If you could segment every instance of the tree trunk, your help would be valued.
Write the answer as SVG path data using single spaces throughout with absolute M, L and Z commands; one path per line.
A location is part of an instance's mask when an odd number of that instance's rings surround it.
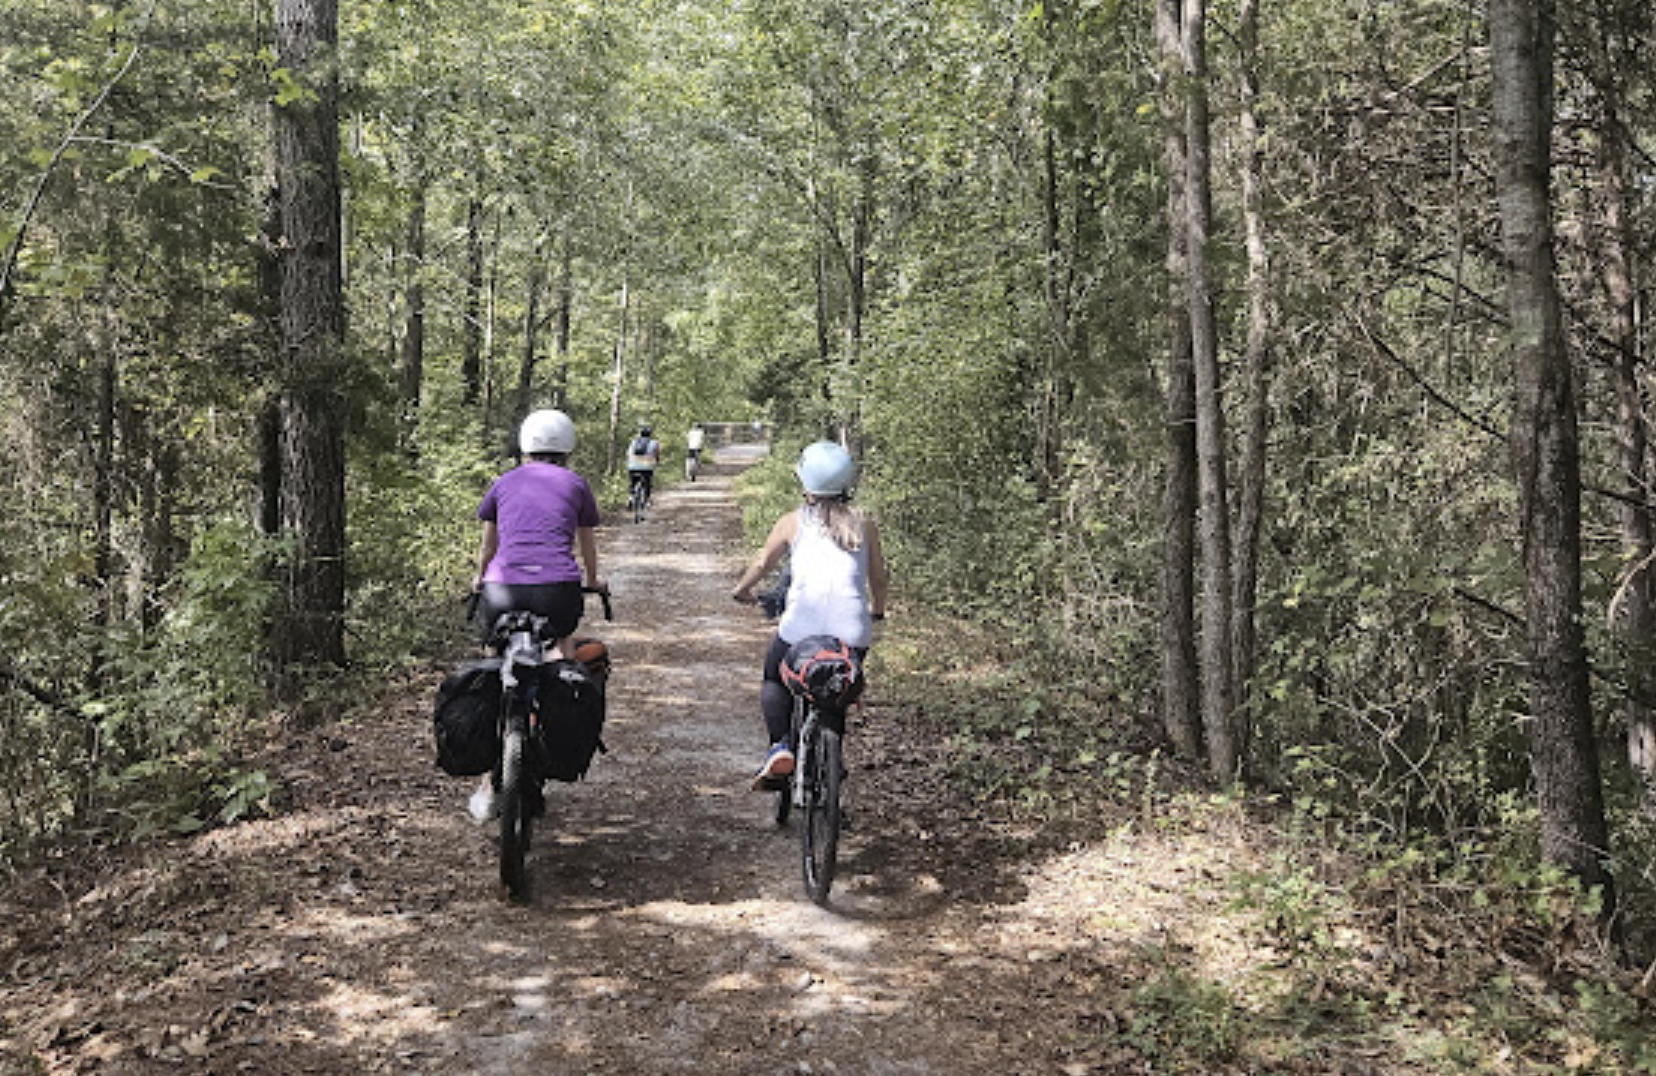
M 180 468 L 179 450 L 171 441 L 158 441 L 153 431 L 147 430 L 147 452 L 143 465 L 140 491 L 141 541 L 138 582 L 140 623 L 147 636 L 159 625 L 165 609 L 161 594 L 177 568 L 178 538 L 175 522 Z
M 630 282 L 623 276 L 617 329 L 613 352 L 612 391 L 610 405 L 605 472 L 612 473 L 616 470 L 618 459 L 621 399 L 626 363 L 626 347 L 630 317 Z
M 1648 816 L 1656 817 L 1656 588 L 1651 581 L 1656 568 L 1656 528 L 1651 511 L 1650 452 L 1640 380 L 1642 362 L 1636 265 L 1637 237 L 1634 225 L 1629 135 L 1623 116 L 1624 79 L 1613 51 L 1618 29 L 1594 19 L 1589 29 L 1592 83 L 1600 102 L 1597 167 L 1603 203 L 1602 282 L 1611 318 L 1607 334 L 1612 351 L 1610 366 L 1617 404 L 1616 426 L 1621 487 L 1629 497 L 1619 505 L 1621 534 L 1627 573 L 1612 607 L 1612 624 L 1620 644 L 1627 681 L 1627 699 L 1624 706 L 1629 764 L 1641 783 L 1641 807 Z
M 521 417 L 530 411 L 534 372 L 537 361 L 537 339 L 540 327 L 540 308 L 545 289 L 545 272 L 541 256 L 541 246 L 537 244 L 536 255 L 527 280 L 526 308 L 523 323 L 522 353 L 515 395 L 516 415 Z
M 1497 187 L 1513 351 L 1515 388 L 1511 449 L 1519 498 L 1533 719 L 1531 761 L 1539 798 L 1542 853 L 1546 860 L 1570 870 L 1588 884 L 1610 884 L 1604 863 L 1609 845 L 1591 711 L 1581 603 L 1579 448 L 1571 369 L 1562 327 L 1560 300 L 1553 272 L 1553 234 L 1549 200 L 1554 24 L 1552 0 L 1490 0 L 1490 40 Z
M 484 282 L 484 247 L 482 231 L 484 204 L 481 198 L 474 197 L 468 202 L 466 232 L 466 269 L 461 348 L 461 372 L 463 387 L 463 403 L 469 406 L 477 404 L 482 396 L 482 302 Z
M 344 664 L 345 529 L 343 424 L 336 401 L 343 365 L 344 322 L 338 130 L 337 0 L 277 0 L 277 61 L 309 92 L 274 108 L 273 121 L 282 230 L 281 251 L 281 520 L 292 547 L 283 609 L 273 639 L 277 661 L 283 668 L 315 663 Z
M 1160 74 L 1167 179 L 1168 365 L 1166 408 L 1168 447 L 1163 541 L 1161 647 L 1163 725 L 1178 755 L 1193 761 L 1202 755 L 1199 672 L 1196 649 L 1195 586 L 1197 479 L 1194 370 L 1192 366 L 1189 310 L 1186 300 L 1185 151 L 1180 0 L 1159 0 L 1156 12 L 1156 32 L 1161 57 Z
M 405 293 L 406 304 L 404 330 L 401 347 L 399 376 L 402 402 L 402 437 L 404 451 L 412 456 L 417 454 L 417 440 L 424 372 L 425 328 L 424 279 L 425 275 L 427 184 L 423 177 L 416 179 L 410 212 L 407 237 L 409 273 Z
M 1184 204 L 1186 233 L 1187 291 L 1196 392 L 1196 423 L 1201 563 L 1201 626 L 1200 653 L 1203 720 L 1210 772 L 1219 783 L 1229 783 L 1237 777 L 1240 758 L 1234 728 L 1234 663 L 1231 655 L 1232 597 L 1225 435 L 1216 320 L 1208 250 L 1211 215 L 1211 170 L 1205 34 L 1206 0 L 1184 0 L 1181 21 L 1186 92 L 1186 188 Z
M 1052 344 L 1034 349 L 1034 372 L 1030 391 L 1034 423 L 1032 467 L 1036 478 L 1037 496 L 1043 503 L 1052 503 L 1062 475 L 1061 399 L 1064 394 L 1060 381 L 1060 359 L 1070 363 L 1069 369 L 1082 369 L 1075 354 L 1078 334 L 1073 299 L 1073 261 L 1064 252 L 1055 133 L 1049 127 L 1044 132 L 1043 159 L 1045 178 L 1043 197 L 1044 285 L 1052 331 Z
M 1254 677 L 1258 562 L 1267 472 L 1272 318 L 1272 295 L 1262 193 L 1263 143 L 1255 109 L 1259 85 L 1258 30 L 1258 0 L 1242 0 L 1238 15 L 1241 76 L 1242 189 L 1247 255 L 1248 329 L 1244 365 L 1247 393 L 1241 464 L 1238 475 L 1238 498 L 1234 556 L 1232 656 L 1235 664 L 1234 689 L 1240 702 L 1235 725 L 1239 752 L 1244 759 L 1251 730 L 1250 686 Z
M 563 245 L 556 296 L 554 343 L 557 369 L 554 389 L 553 406 L 561 409 L 568 408 L 568 399 L 573 303 L 573 256 L 567 240 Z
M 815 240 L 813 265 L 815 301 L 815 328 L 817 363 L 819 369 L 826 369 L 831 359 L 831 307 L 829 289 L 829 256 L 826 240 L 819 234 Z

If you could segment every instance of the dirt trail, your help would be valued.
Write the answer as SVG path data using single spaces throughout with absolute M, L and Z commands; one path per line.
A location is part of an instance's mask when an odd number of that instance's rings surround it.
M 549 818 L 531 852 L 533 899 L 522 907 L 503 902 L 494 883 L 492 840 L 461 809 L 470 782 L 446 778 L 431 765 L 428 710 L 439 669 L 413 681 L 396 709 L 343 723 L 325 743 L 298 734 L 271 763 L 287 791 L 283 813 L 108 863 L 86 889 L 87 864 L 23 877 L 0 903 L 0 1072 L 344 1074 L 857 1074 L 902 1076 L 1114 1072 L 1106 1026 L 1087 995 L 1123 970 L 1078 929 L 1099 915 L 1020 866 L 1025 838 L 970 823 L 945 793 L 937 757 L 880 702 L 877 682 L 847 741 L 855 813 L 831 910 L 815 907 L 802 894 L 795 837 L 774 827 L 767 798 L 746 789 L 764 742 L 756 710 L 757 663 L 770 626 L 726 596 L 742 559 L 730 470 L 715 468 L 700 481 L 661 492 L 646 524 L 611 521 L 601 539 L 618 620 L 590 622 L 615 653 L 607 746 L 585 783 L 549 786 Z M 1092 882 L 1090 901 L 1112 902 L 1106 877 Z M 1116 933 L 1133 925 L 1126 910 L 1114 910 Z

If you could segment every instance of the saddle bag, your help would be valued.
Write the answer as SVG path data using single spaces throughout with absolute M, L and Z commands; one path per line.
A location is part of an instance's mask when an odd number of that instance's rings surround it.
M 491 658 L 468 663 L 449 674 L 439 686 L 434 709 L 434 730 L 437 766 L 451 776 L 475 776 L 492 771 L 500 753 L 499 712 L 501 699 L 500 658 Z
M 542 667 L 536 695 L 540 746 L 539 759 L 542 776 L 566 782 L 579 781 L 586 773 L 595 754 L 605 750 L 601 737 L 606 707 L 604 687 L 582 662 L 558 660 Z
M 861 694 L 865 684 L 861 664 L 856 655 L 842 640 L 832 636 L 820 635 L 806 637 L 791 645 L 780 666 L 781 680 L 793 694 L 811 699 L 822 711 L 829 713 L 843 713 Z

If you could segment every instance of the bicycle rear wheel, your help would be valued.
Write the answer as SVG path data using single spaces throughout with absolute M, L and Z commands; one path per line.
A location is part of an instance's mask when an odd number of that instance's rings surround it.
M 521 703 L 509 700 L 504 704 L 510 707 L 503 737 L 499 796 L 500 816 L 500 846 L 499 855 L 500 879 L 513 899 L 523 900 L 528 890 L 526 855 L 531 836 L 533 816 L 528 768 L 527 715 Z
M 805 803 L 801 829 L 803 874 L 806 891 L 815 903 L 826 905 L 837 867 L 837 854 L 841 820 L 841 794 L 843 748 L 840 732 L 819 723 L 808 743 L 804 744 L 800 763 L 804 767 Z

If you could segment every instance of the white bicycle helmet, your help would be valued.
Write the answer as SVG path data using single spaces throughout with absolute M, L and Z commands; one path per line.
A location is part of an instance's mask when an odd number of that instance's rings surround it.
M 576 432 L 574 424 L 567 414 L 559 410 L 547 409 L 533 412 L 525 419 L 520 430 L 520 450 L 526 454 L 568 454 L 574 450 L 576 442 Z
M 856 477 L 855 464 L 847 450 L 836 442 L 822 441 L 807 446 L 800 455 L 795 471 L 806 493 L 815 496 L 835 497 L 848 495 Z

